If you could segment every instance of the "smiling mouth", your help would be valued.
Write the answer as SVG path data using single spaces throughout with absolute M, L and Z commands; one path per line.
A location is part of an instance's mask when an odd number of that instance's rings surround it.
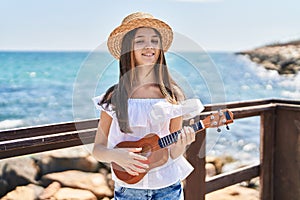
M 154 53 L 143 53 L 142 56 L 151 57 L 155 55 Z

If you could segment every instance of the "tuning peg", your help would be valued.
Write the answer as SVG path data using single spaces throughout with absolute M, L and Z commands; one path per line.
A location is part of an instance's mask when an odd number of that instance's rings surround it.
M 211 112 L 210 119 L 212 120 L 216 119 L 215 118 L 213 114 Z
M 218 126 L 217 131 L 217 132 L 221 132 L 221 130 Z
M 226 129 L 229 130 L 230 130 L 229 126 L 227 125 L 226 124 Z
M 226 119 L 222 119 L 222 123 L 225 124 L 226 123 Z
M 219 115 L 220 117 L 223 116 L 223 112 L 221 111 L 219 111 Z

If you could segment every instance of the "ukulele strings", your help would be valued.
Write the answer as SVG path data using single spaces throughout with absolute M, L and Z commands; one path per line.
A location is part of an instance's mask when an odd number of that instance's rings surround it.
M 208 151 L 209 152 L 215 147 L 219 140 L 220 140 L 221 136 L 224 136 L 225 134 L 226 133 L 222 132 L 218 135 L 218 137 L 216 141 Z
M 165 140 L 168 140 L 166 143 L 162 142 L 163 147 L 162 148 L 159 144 L 159 141 L 160 141 L 164 140 L 162 139 L 167 137 L 170 135 L 163 136 L 165 137 L 159 138 L 160 139 L 153 145 L 151 146 L 155 149 L 157 149 L 157 147 L 160 149 L 167 147 L 174 143 L 178 142 L 178 138 L 179 134 L 183 133 L 182 132 L 181 130 L 177 131 L 178 134 L 176 139 L 174 140 L 176 141 L 171 141 L 167 139 Z M 173 134 L 172 132 L 171 134 Z

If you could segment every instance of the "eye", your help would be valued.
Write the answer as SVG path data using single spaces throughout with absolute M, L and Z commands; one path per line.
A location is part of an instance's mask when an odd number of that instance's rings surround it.
M 137 44 L 141 44 L 145 41 L 142 40 L 138 40 L 134 42 Z
M 160 42 L 158 41 L 160 40 L 154 39 L 150 41 L 154 44 L 158 44 Z

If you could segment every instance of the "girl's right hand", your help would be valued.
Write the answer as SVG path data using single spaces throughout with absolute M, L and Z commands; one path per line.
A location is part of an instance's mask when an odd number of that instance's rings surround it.
M 136 176 L 140 174 L 138 173 L 145 173 L 149 166 L 148 164 L 144 164 L 146 163 L 144 162 L 148 160 L 147 157 L 137 154 L 137 153 L 142 151 L 142 148 L 116 148 L 118 149 L 114 149 L 116 154 L 115 155 L 113 160 L 116 163 L 123 168 L 124 168 L 125 171 L 131 175 Z

